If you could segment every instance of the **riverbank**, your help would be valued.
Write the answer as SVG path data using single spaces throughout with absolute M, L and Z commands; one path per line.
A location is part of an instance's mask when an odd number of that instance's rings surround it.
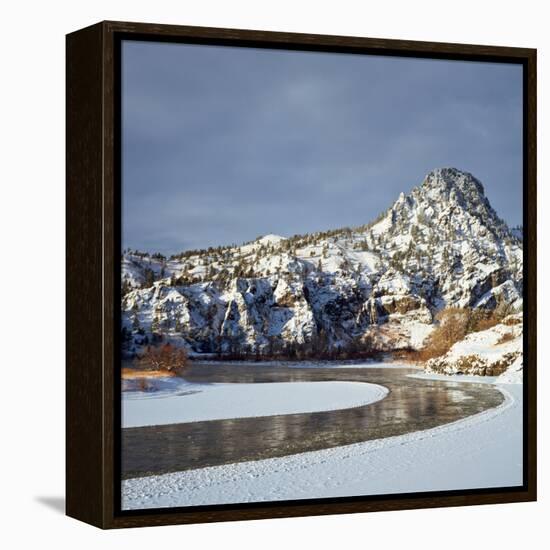
M 156 493 L 173 493 L 180 506 L 201 503 L 232 502 L 224 496 L 225 476 L 263 478 L 272 464 L 281 472 L 287 472 L 286 464 L 300 464 L 296 476 L 313 467 L 310 476 L 324 475 L 314 470 L 316 462 L 295 457 L 317 457 L 321 462 L 333 460 L 325 473 L 338 486 L 352 488 L 346 480 L 356 467 L 370 472 L 371 451 L 386 448 L 379 462 L 392 467 L 392 477 L 404 471 L 417 460 L 402 452 L 401 446 L 418 435 L 474 418 L 486 412 L 497 411 L 506 403 L 508 393 L 498 385 L 450 379 L 427 379 L 417 370 L 394 364 L 335 367 L 304 368 L 275 366 L 232 365 L 192 365 L 186 373 L 186 380 L 195 387 L 225 385 L 236 388 L 246 385 L 262 390 L 279 383 L 288 383 L 296 388 L 305 383 L 349 382 L 375 384 L 390 389 L 385 398 L 364 406 L 328 411 L 178 423 L 124 428 L 122 433 L 124 494 L 129 506 L 141 507 L 140 502 L 132 504 L 138 494 L 148 495 L 152 507 L 173 504 L 157 504 Z M 446 467 L 466 468 L 467 462 L 449 462 L 449 454 L 460 453 L 450 441 L 441 438 L 439 448 L 418 451 L 418 467 L 424 464 L 425 471 L 416 474 L 429 480 L 432 463 Z M 289 473 L 278 479 L 271 477 L 264 479 L 265 484 L 274 483 L 287 498 L 315 498 L 318 492 L 313 479 L 309 494 L 291 496 L 285 492 L 301 482 Z M 346 463 L 348 450 L 367 443 L 366 463 Z M 381 487 L 391 492 L 430 490 L 405 486 L 400 490 L 389 480 L 385 483 L 382 476 Z M 272 491 L 266 489 L 264 497 L 256 498 L 267 486 L 259 484 L 252 493 L 251 500 L 271 500 Z M 492 464 L 481 462 L 473 469 L 482 473 L 492 469 Z M 504 453 L 507 460 L 522 446 L 511 442 L 512 449 Z M 233 405 L 225 400 L 218 400 L 222 409 L 230 410 Z M 237 502 L 249 500 L 238 497 L 238 482 L 233 497 Z M 470 438 L 474 445 L 489 439 L 484 435 L 482 439 Z M 451 479 L 460 479 L 461 475 L 449 470 Z M 370 494 L 368 478 L 363 490 Z M 397 443 L 387 450 L 390 440 Z M 471 447 L 462 440 L 465 451 Z M 216 486 L 221 491 L 216 497 Z

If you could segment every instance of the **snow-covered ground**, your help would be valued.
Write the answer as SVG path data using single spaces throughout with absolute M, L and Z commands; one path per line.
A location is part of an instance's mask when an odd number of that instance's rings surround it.
M 290 456 L 200 469 L 123 481 L 123 509 L 131 509 L 318 498 L 512 486 L 522 485 L 522 385 L 497 385 L 506 400 L 498 407 L 453 423 L 424 431 L 324 450 L 298 454 Z
M 426 379 L 431 380 L 438 380 L 448 382 L 467 382 L 502 385 L 509 384 L 517 384 L 521 385 L 523 381 L 522 372 L 522 358 L 518 358 L 518 360 L 504 373 L 498 376 L 488 376 L 470 375 L 456 374 L 452 375 L 423 372 L 406 375 L 412 378 Z
M 385 387 L 371 383 L 339 381 L 313 382 L 295 382 L 252 384 L 192 384 L 179 379 L 170 378 L 151 381 L 159 385 L 159 391 L 135 391 L 123 393 L 122 413 L 123 427 L 132 427 L 224 419 L 314 412 L 349 408 L 367 405 L 383 398 L 389 393 Z

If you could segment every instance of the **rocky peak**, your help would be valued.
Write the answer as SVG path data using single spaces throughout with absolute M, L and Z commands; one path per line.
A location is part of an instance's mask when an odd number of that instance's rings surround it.
M 489 203 L 485 195 L 483 185 L 472 174 L 452 168 L 440 168 L 429 173 L 420 186 L 413 190 L 412 194 L 418 201 L 430 204 L 438 203 L 442 206 L 449 206 L 458 207 L 472 214 L 483 213 L 485 218 L 498 218 Z
M 431 226 L 438 233 L 442 231 L 459 235 L 466 234 L 471 237 L 490 235 L 495 239 L 517 240 L 517 236 L 510 230 L 504 221 L 500 219 L 485 195 L 482 183 L 470 173 L 453 168 L 439 168 L 428 173 L 421 184 L 413 189 L 408 196 L 401 194 L 388 213 L 392 221 L 393 229 L 390 233 L 403 230 L 400 225 L 395 226 L 395 220 L 404 222 L 405 226 L 418 225 Z
M 468 194 L 478 194 L 485 197 L 483 185 L 472 174 L 452 167 L 445 167 L 433 170 L 427 174 L 422 184 L 423 187 L 431 189 L 438 189 L 444 192 L 449 193 L 453 190 Z

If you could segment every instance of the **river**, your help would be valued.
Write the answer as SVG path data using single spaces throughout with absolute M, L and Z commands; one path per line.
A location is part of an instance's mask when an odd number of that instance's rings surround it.
M 326 367 L 274 366 L 220 363 L 216 364 L 193 364 L 184 375 L 188 381 L 199 383 L 253 383 L 323 381 L 346 381 L 376 383 L 389 389 L 389 394 L 382 400 L 365 406 L 332 411 L 231 419 L 129 428 L 122 429 L 122 475 L 124 479 L 294 454 L 409 433 L 452 422 L 497 406 L 503 402 L 503 394 L 495 387 L 488 384 L 419 379 L 407 376 L 419 372 L 407 366 L 387 368 Z

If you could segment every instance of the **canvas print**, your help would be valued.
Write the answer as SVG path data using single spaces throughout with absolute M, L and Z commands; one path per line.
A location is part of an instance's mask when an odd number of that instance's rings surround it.
M 127 40 L 122 43 L 121 120 L 122 212 L 120 334 L 121 420 L 121 509 L 132 510 L 517 487 L 523 485 L 523 127 L 522 66 L 518 64 Z

